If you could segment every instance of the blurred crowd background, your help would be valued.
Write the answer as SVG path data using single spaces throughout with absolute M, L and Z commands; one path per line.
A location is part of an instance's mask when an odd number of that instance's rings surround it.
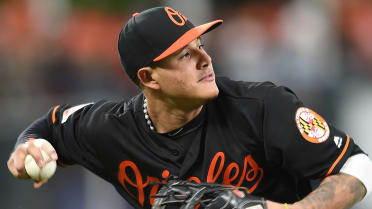
M 277 84 L 290 87 L 310 108 L 315 110 L 329 122 L 342 129 L 354 138 L 369 155 L 372 151 L 372 140 L 369 132 L 372 122 L 372 1 L 366 0 L 168 0 L 0 0 L 0 153 L 2 165 L 0 174 L 1 184 L 0 196 L 1 202 L 1 209 L 82 209 L 131 208 L 109 185 L 78 166 L 58 169 L 56 174 L 42 189 L 34 190 L 30 181 L 15 180 L 7 170 L 6 162 L 13 148 L 17 135 L 32 121 L 48 111 L 52 106 L 64 103 L 77 104 L 90 102 L 105 98 L 118 101 L 129 98 L 139 92 L 122 70 L 117 53 L 117 37 L 121 28 L 132 14 L 153 6 L 168 5 L 180 11 L 196 25 L 216 19 L 224 19 L 223 26 L 203 37 L 206 49 L 212 57 L 216 74 L 227 76 L 234 79 L 252 81 L 272 81 Z M 372 204 L 372 197 L 369 197 L 353 208 L 360 209 L 369 209 Z

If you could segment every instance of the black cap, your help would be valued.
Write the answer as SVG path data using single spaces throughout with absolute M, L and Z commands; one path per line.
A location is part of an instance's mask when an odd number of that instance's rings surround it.
M 119 54 L 121 63 L 125 71 L 134 83 L 137 79 L 137 73 L 140 68 L 148 66 L 152 63 L 160 60 L 184 47 L 203 34 L 208 32 L 220 25 L 224 21 L 220 20 L 217 20 L 195 27 L 187 18 L 177 11 L 169 7 L 155 7 L 133 15 L 125 25 L 119 34 L 118 45 Z

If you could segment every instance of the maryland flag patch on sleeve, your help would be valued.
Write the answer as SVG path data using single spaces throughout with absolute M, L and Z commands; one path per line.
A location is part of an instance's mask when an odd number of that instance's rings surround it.
M 299 130 L 304 139 L 312 143 L 322 143 L 326 141 L 329 137 L 330 133 L 330 130 L 328 125 L 326 121 L 318 114 L 309 108 L 301 107 L 297 109 L 295 119 L 297 127 Z

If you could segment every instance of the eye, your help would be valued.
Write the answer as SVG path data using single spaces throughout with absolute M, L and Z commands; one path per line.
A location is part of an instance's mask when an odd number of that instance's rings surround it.
M 188 52 L 185 53 L 185 54 L 180 57 L 180 59 L 188 58 L 192 55 Z
M 199 45 L 198 49 L 199 48 L 200 49 L 204 49 L 204 45 L 203 44 Z

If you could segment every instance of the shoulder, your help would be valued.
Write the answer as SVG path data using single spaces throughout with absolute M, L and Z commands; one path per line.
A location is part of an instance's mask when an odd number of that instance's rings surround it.
M 57 106 L 51 111 L 52 115 L 51 115 L 53 122 L 63 124 L 68 124 L 74 122 L 79 121 L 79 123 L 92 124 L 98 124 L 103 122 L 111 116 L 121 116 L 138 110 L 140 105 L 139 102 L 142 97 L 142 94 L 140 94 L 127 101 L 120 101 L 120 102 L 108 100 L 101 100 L 94 102 L 76 105 L 70 105 L 66 104 Z
M 97 116 L 101 117 L 112 116 L 120 116 L 142 110 L 140 107 L 141 103 L 142 94 L 138 94 L 130 99 L 131 100 L 125 100 L 117 102 L 115 101 L 105 100 L 101 100 L 97 102 L 92 104 L 90 108 L 88 110 L 90 114 L 88 114 L 92 117 L 96 117 Z
M 257 107 L 260 109 L 264 108 L 267 110 L 273 108 L 278 108 L 288 106 L 299 105 L 303 103 L 298 99 L 296 95 L 292 90 L 285 86 L 278 86 L 271 82 L 254 82 L 236 81 L 229 79 L 225 77 L 218 77 L 216 80 L 220 93 L 216 100 L 217 104 L 222 104 L 226 107 L 232 105 L 236 109 L 248 109 L 245 107 L 249 107 L 251 109 L 256 109 L 253 107 Z
M 271 89 L 276 87 L 276 85 L 271 82 L 256 82 L 238 81 L 232 80 L 226 77 L 217 77 L 216 80 L 217 85 L 220 91 L 220 96 L 236 98 L 249 99 L 247 98 L 254 99 L 264 99 L 264 98 L 270 90 Z
M 88 107 L 84 109 L 77 115 L 73 116 L 70 121 L 74 121 L 74 118 L 78 118 L 78 123 L 82 134 L 92 136 L 90 137 L 95 137 L 105 133 L 108 131 L 113 132 L 114 128 L 119 124 L 126 123 L 134 118 L 134 114 L 139 108 L 137 103 L 140 101 L 140 95 L 138 95 L 129 100 L 118 101 L 102 100 L 98 101 L 92 104 Z
M 264 108 L 265 110 L 266 96 L 270 90 L 276 86 L 271 82 L 257 82 L 235 81 L 225 77 L 217 77 L 216 82 L 219 89 L 219 94 L 217 98 L 209 103 L 211 108 L 219 112 L 221 116 L 225 116 L 235 118 L 243 117 L 248 118 L 261 118 Z

